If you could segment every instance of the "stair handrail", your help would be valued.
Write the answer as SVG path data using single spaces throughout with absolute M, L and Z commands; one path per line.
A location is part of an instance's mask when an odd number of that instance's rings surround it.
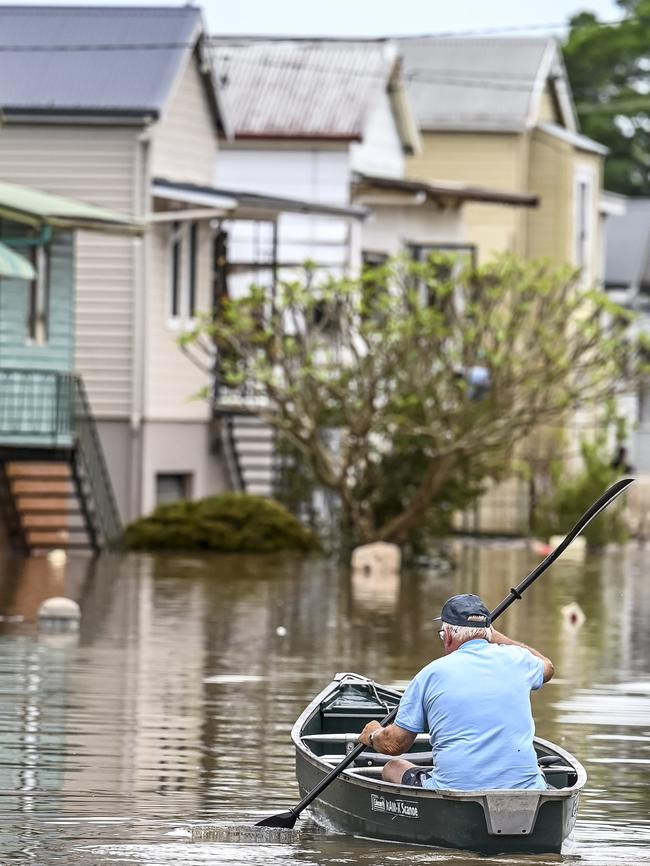
M 123 528 L 108 469 L 105 459 L 94 416 L 91 410 L 82 377 L 75 374 L 72 378 L 73 388 L 73 396 L 71 408 L 72 425 L 77 454 L 82 464 L 90 489 L 95 512 L 105 547 L 109 552 L 121 550 L 123 546 Z
M 234 429 L 234 417 L 231 413 L 223 417 L 225 424 L 225 430 L 222 439 L 223 452 L 227 469 L 233 489 L 240 492 L 246 492 L 246 484 L 237 446 Z

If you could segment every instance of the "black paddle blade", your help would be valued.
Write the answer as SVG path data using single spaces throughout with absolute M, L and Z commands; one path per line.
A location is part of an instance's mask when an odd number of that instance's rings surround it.
M 264 819 L 254 825 L 258 827 L 272 827 L 289 829 L 293 828 L 298 817 L 298 815 L 292 811 L 288 811 L 288 812 L 277 814 Z

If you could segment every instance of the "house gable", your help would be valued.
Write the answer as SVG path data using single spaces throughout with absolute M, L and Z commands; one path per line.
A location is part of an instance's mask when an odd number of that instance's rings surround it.
M 387 175 L 393 177 L 403 177 L 405 164 L 404 149 L 400 136 L 389 94 L 385 91 L 380 93 L 366 116 L 361 141 L 352 143 L 350 149 L 351 169 L 364 173 Z
M 217 146 L 217 129 L 214 113 L 199 65 L 200 59 L 196 51 L 181 70 L 160 120 L 152 128 L 151 172 L 153 176 L 194 183 L 211 184 L 214 179 L 214 163 Z
M 564 126 L 562 114 L 559 108 L 556 94 L 554 88 L 547 82 L 540 99 L 537 114 L 537 122 L 551 123 Z
M 546 87 L 553 89 L 562 124 L 573 131 L 577 126 L 566 73 L 558 46 L 554 39 L 498 37 L 463 38 L 427 37 L 420 39 L 401 40 L 400 44 L 408 90 L 420 128 L 424 131 L 512 133 L 522 133 L 536 124 Z

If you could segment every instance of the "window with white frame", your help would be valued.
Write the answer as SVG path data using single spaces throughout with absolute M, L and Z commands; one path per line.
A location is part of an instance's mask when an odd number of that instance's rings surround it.
M 456 286 L 458 278 L 463 270 L 468 267 L 476 268 L 477 246 L 469 244 L 437 243 L 424 244 L 416 243 L 408 243 L 407 248 L 410 258 L 414 261 L 420 263 L 431 261 L 433 256 L 442 258 L 435 266 L 436 275 L 441 282 L 451 280 Z M 437 302 L 434 289 L 422 285 L 421 290 L 423 303 L 432 306 L 436 306 Z
M 50 277 L 51 263 L 51 253 L 49 245 L 37 245 L 29 248 L 28 256 L 32 263 L 36 274 L 35 279 L 29 283 L 27 294 L 26 334 L 27 341 L 32 345 L 44 345 L 48 342 L 49 334 Z
M 575 244 L 574 257 L 574 263 L 584 276 L 588 276 L 590 262 L 592 258 L 593 230 L 593 172 L 588 166 L 578 166 L 575 176 L 574 209 L 575 218 L 574 231 Z
M 179 221 L 171 224 L 169 240 L 169 291 L 168 312 L 169 322 L 172 327 L 179 327 L 191 323 L 196 314 L 198 305 L 198 264 L 200 235 L 198 221 Z

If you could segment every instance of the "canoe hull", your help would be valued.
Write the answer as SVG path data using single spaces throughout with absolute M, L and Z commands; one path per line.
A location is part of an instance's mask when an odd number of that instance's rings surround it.
M 334 832 L 410 844 L 469 850 L 488 855 L 504 853 L 560 853 L 564 839 L 569 835 L 575 823 L 579 796 L 578 792 L 567 798 L 547 801 L 540 804 L 536 816 L 533 831 L 526 835 L 489 835 L 480 793 L 476 800 L 447 798 L 410 787 L 391 786 L 390 794 L 371 783 L 344 774 L 333 782 L 310 807 L 314 819 L 322 826 Z M 308 793 L 324 778 L 326 772 L 299 752 L 296 758 L 296 769 L 301 795 Z
M 381 763 L 387 759 L 369 750 L 331 783 L 309 807 L 315 820 L 329 831 L 402 843 L 468 850 L 487 855 L 506 853 L 561 853 L 563 843 L 571 832 L 576 820 L 580 792 L 586 781 L 585 770 L 574 757 L 556 745 L 536 737 L 535 748 L 551 786 L 548 790 L 468 791 L 437 791 L 388 783 L 381 779 Z M 356 674 L 338 674 L 334 681 L 313 700 L 294 725 L 292 737 L 296 750 L 296 774 L 302 796 L 315 788 L 355 743 L 357 734 L 371 718 L 381 719 L 392 706 L 396 706 L 401 696 L 396 690 L 378 685 Z M 427 737 L 418 738 L 407 757 L 420 765 L 431 763 L 431 752 Z

